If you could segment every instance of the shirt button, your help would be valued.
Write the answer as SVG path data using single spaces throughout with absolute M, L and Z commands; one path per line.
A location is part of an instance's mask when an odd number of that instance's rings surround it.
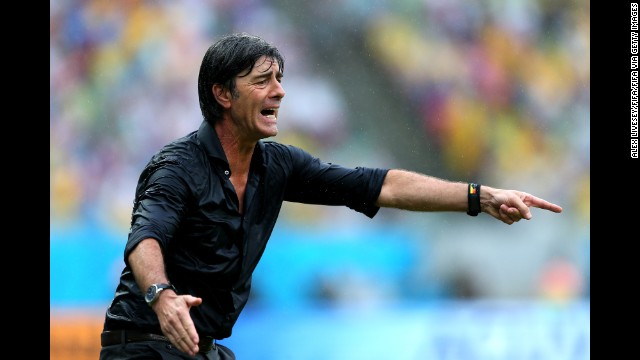
M 228 176 L 230 174 L 229 170 L 225 170 L 224 173 L 224 174 Z

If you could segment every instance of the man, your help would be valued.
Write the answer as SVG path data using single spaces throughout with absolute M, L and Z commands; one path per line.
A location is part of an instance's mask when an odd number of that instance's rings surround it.
M 198 83 L 200 105 L 204 120 L 198 130 L 165 146 L 150 161 L 142 172 L 136 190 L 130 230 L 124 256 L 125 264 L 114 298 L 107 311 L 102 336 L 101 359 L 157 358 L 162 359 L 235 359 L 234 352 L 214 341 L 228 337 L 249 296 L 252 273 L 261 257 L 277 219 L 283 201 L 346 206 L 373 218 L 381 206 L 416 211 L 459 211 L 475 215 L 484 212 L 507 224 L 531 218 L 530 206 L 560 213 L 561 207 L 523 192 L 444 180 L 404 170 L 357 167 L 349 168 L 321 161 L 300 148 L 262 140 L 276 135 L 279 107 L 286 93 L 281 84 L 285 62 L 277 49 L 260 38 L 243 33 L 224 36 L 208 49 L 201 64 Z

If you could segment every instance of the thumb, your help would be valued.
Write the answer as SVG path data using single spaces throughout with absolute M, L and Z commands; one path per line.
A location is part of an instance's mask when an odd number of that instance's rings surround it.
M 189 307 L 195 306 L 199 306 L 202 302 L 202 298 L 189 295 L 185 295 L 184 298 L 185 301 Z
M 524 219 L 529 220 L 533 217 L 532 216 L 530 209 L 525 203 L 523 200 L 518 197 L 515 197 L 510 207 L 513 207 L 517 209 L 520 214 Z

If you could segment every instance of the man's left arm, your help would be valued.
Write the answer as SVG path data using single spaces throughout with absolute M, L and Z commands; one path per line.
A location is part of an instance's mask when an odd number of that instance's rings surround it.
M 468 210 L 468 183 L 449 181 L 426 175 L 404 170 L 392 169 L 387 174 L 383 183 L 376 205 L 382 207 L 387 207 L 415 211 L 454 211 L 463 212 Z M 508 224 L 518 221 L 523 218 L 528 220 L 532 218 L 530 207 L 536 207 L 558 213 L 562 211 L 562 207 L 522 191 L 512 190 L 504 190 L 482 185 L 480 193 L 480 210 Z

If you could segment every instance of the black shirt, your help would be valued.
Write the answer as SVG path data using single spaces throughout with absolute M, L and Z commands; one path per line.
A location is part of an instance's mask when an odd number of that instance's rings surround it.
M 375 203 L 388 170 L 358 167 L 353 169 L 323 162 L 297 147 L 270 141 L 259 141 L 254 151 L 245 192 L 244 214 L 239 213 L 238 200 L 230 179 L 230 169 L 218 137 L 212 126 L 204 120 L 199 129 L 167 145 L 154 155 L 141 173 L 136 190 L 130 230 L 124 253 L 125 264 L 114 297 L 106 313 L 104 330 L 135 329 L 161 334 L 157 316 L 145 302 L 141 291 L 135 281 L 127 260 L 130 253 L 139 242 L 147 238 L 157 239 L 162 247 L 168 279 L 180 294 L 189 294 L 203 299 L 202 305 L 191 308 L 190 313 L 200 336 L 212 336 L 218 339 L 229 337 L 233 326 L 248 300 L 252 275 L 275 225 L 283 201 L 329 205 L 344 205 L 373 219 L 379 209 Z

